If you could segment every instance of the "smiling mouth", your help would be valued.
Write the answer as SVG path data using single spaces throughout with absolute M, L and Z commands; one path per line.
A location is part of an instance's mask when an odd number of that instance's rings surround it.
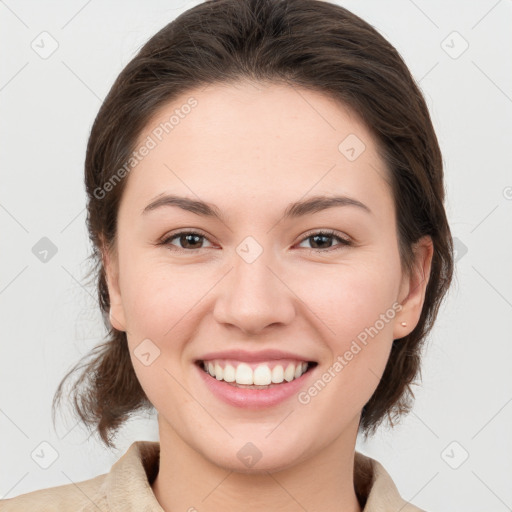
M 200 369 L 211 377 L 219 381 L 222 381 L 234 387 L 254 389 L 266 389 L 286 384 L 300 378 L 306 373 L 310 372 L 319 363 L 312 361 L 286 361 L 282 363 L 278 361 L 274 361 L 267 363 L 249 363 L 241 361 L 212 360 L 208 361 L 198 360 L 195 363 Z

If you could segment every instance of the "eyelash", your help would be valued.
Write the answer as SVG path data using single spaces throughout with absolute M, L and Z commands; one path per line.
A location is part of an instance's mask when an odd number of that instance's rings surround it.
M 325 249 L 305 249 L 313 253 L 323 253 L 338 250 L 344 247 L 352 246 L 353 242 L 346 238 L 341 237 L 336 231 L 330 230 L 322 230 L 320 231 L 314 231 L 307 234 L 299 241 L 299 244 L 315 236 L 326 236 L 331 237 L 340 242 L 339 247 L 332 247 Z M 173 234 L 161 241 L 158 245 L 163 245 L 168 247 L 172 251 L 195 252 L 205 248 L 195 249 L 186 249 L 173 246 L 170 242 L 182 235 L 195 235 L 204 238 L 209 241 L 207 236 L 200 232 L 196 231 L 188 231 L 184 230 Z

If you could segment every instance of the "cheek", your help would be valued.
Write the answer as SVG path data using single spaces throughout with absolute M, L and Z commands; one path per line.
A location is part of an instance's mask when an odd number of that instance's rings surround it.
M 355 337 L 366 328 L 373 326 L 383 315 L 387 315 L 385 325 L 378 322 L 379 331 L 392 331 L 392 324 L 389 320 L 393 318 L 396 311 L 396 300 L 400 277 L 399 265 L 391 262 L 388 266 L 370 263 L 358 265 L 348 263 L 341 265 L 332 265 L 319 270 L 313 274 L 314 278 L 297 281 L 297 295 L 301 298 L 305 298 L 304 303 L 317 319 L 316 326 L 323 325 L 322 332 L 342 348 L 351 339 Z
M 128 333 L 127 335 L 133 367 L 139 381 L 146 394 L 157 410 L 166 410 L 166 415 L 177 417 L 190 399 L 179 384 L 182 380 L 181 366 L 187 343 L 194 336 L 194 329 L 197 325 L 195 314 L 200 310 L 198 303 L 211 287 L 207 276 L 202 276 L 192 270 L 177 269 L 170 270 L 169 265 L 141 260 L 132 260 L 130 268 L 126 274 L 124 301 Z
M 318 377 L 323 381 L 311 390 L 312 395 L 321 394 L 322 398 L 316 402 L 319 407 L 321 403 L 328 408 L 334 403 L 349 411 L 357 412 L 372 395 L 378 384 L 387 362 L 393 340 L 393 327 L 394 319 L 400 307 L 396 301 L 400 272 L 395 263 L 387 267 L 370 265 L 358 267 L 354 266 L 339 267 L 326 275 L 316 274 L 315 280 L 302 288 L 300 296 L 308 297 L 307 306 L 314 313 L 315 333 L 321 332 L 323 336 L 318 341 L 324 340 L 332 361 L 327 361 L 325 371 Z M 325 387 L 329 390 L 319 393 Z
M 123 304 L 126 314 L 127 328 L 131 332 L 161 340 L 170 336 L 175 337 L 175 330 L 186 323 L 187 315 L 207 292 L 211 287 L 211 281 L 216 276 L 208 276 L 208 271 L 196 265 L 171 265 L 163 258 L 156 259 L 151 257 L 141 251 L 139 256 L 132 254 L 126 261 L 122 271 L 125 278 L 123 282 Z
M 187 266 L 170 268 L 168 263 L 157 262 L 153 261 L 149 264 L 141 259 L 139 267 L 134 260 L 127 277 L 124 301 L 128 331 L 127 337 L 133 366 L 138 379 L 149 398 L 157 408 L 162 405 L 176 413 L 183 407 L 190 398 L 177 383 L 182 379 L 183 364 L 189 364 L 190 354 L 188 350 L 189 341 L 195 337 L 195 331 L 202 317 L 207 316 L 203 301 L 218 279 L 215 273 L 204 268 L 199 271 L 199 267 Z M 170 392 L 174 400 L 166 402 Z M 149 358 L 150 364 L 146 365 Z

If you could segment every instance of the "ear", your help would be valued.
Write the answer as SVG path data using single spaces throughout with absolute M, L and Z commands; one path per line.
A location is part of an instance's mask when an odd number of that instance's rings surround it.
M 414 259 L 413 268 L 409 275 L 403 274 L 399 295 L 399 301 L 403 307 L 395 318 L 395 322 L 393 336 L 394 339 L 399 339 L 409 334 L 416 326 L 420 318 L 425 298 L 425 294 L 430 275 L 434 247 L 431 237 L 427 235 L 417 241 L 414 247 Z M 407 322 L 405 327 L 400 324 L 403 322 Z
M 106 248 L 106 244 L 102 244 L 102 259 L 106 277 L 110 302 L 110 321 L 112 326 L 119 331 L 126 331 L 126 324 L 124 311 L 119 284 L 119 271 L 117 257 L 117 251 Z

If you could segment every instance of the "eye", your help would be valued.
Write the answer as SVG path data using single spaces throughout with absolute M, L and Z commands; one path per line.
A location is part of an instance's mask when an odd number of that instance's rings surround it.
M 305 236 L 300 243 L 302 243 L 309 240 L 313 240 L 313 245 L 320 246 L 328 244 L 329 240 L 335 239 L 339 242 L 338 247 L 335 246 L 334 248 L 330 247 L 322 248 L 314 247 L 308 250 L 312 252 L 329 252 L 332 250 L 337 250 L 342 248 L 346 246 L 352 246 L 352 241 L 339 235 L 338 235 L 336 231 L 328 230 L 323 230 L 310 233 Z
M 352 241 L 337 234 L 337 231 L 327 230 L 308 233 L 301 241 L 301 244 L 309 240 L 313 240 L 313 245 L 321 247 L 315 247 L 308 249 L 312 252 L 328 252 L 352 245 Z M 164 245 L 169 247 L 169 249 L 179 251 L 196 251 L 202 249 L 201 245 L 203 240 L 208 240 L 207 236 L 200 232 L 194 231 L 181 231 L 171 235 L 160 242 L 159 245 Z M 334 246 L 322 247 L 321 246 L 329 243 L 333 239 L 339 242 L 338 247 Z M 172 243 L 177 239 L 179 247 Z
M 186 250 L 190 251 L 202 249 L 202 247 L 198 247 L 202 242 L 202 238 L 207 240 L 206 236 L 199 232 L 193 231 L 180 231 L 164 239 L 159 245 L 166 245 L 172 250 L 180 251 L 181 250 Z M 181 247 L 175 247 L 177 246 L 171 243 L 173 242 L 176 238 Z

